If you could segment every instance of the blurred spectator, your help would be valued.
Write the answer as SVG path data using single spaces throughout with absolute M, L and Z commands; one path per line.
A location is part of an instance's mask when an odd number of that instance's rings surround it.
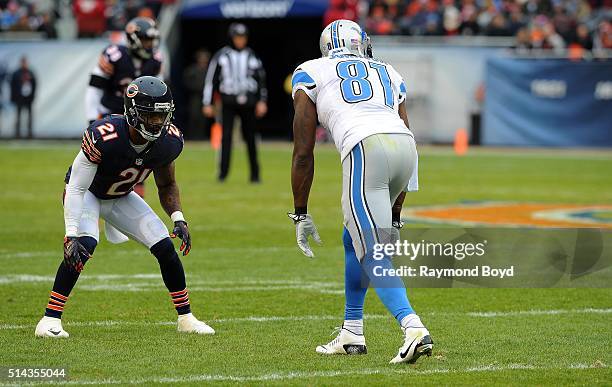
M 575 38 L 573 44 L 582 48 L 589 51 L 593 49 L 593 40 L 589 31 L 588 27 L 584 24 L 580 24 L 576 27 Z
M 139 14 L 140 10 L 145 6 L 145 1 L 143 0 L 124 0 L 123 2 L 123 6 L 125 10 L 128 20 L 130 20 L 136 17 L 141 16 L 145 16 Z M 146 16 L 154 19 L 154 14 L 153 17 L 149 16 Z
M 77 25 L 78 37 L 81 38 L 92 38 L 100 36 L 107 28 L 105 11 L 106 13 L 106 5 L 104 0 L 74 0 L 73 5 L 73 10 Z
M 596 39 L 594 40 L 594 44 L 595 48 L 600 49 L 612 49 L 612 22 L 609 20 L 605 20 L 600 23 L 598 29 Z
M 204 87 L 205 76 L 207 71 L 210 58 L 210 52 L 201 48 L 195 54 L 195 62 L 186 68 L 183 74 L 183 83 L 188 95 L 188 105 L 189 115 L 188 126 L 184 130 L 186 137 L 192 138 L 196 137 L 201 138 L 207 130 L 206 125 L 210 120 L 206 120 L 202 113 L 202 91 Z
M 27 128 L 28 129 L 27 138 L 32 138 L 33 134 L 32 127 L 33 127 L 32 110 L 32 104 L 35 97 L 36 87 L 36 79 L 34 73 L 29 69 L 29 65 L 26 57 L 22 57 L 20 61 L 20 68 L 13 73 L 11 80 L 11 101 L 15 104 L 16 108 L 15 135 L 17 139 L 21 137 L 20 131 L 22 110 L 26 110 L 28 119 Z
M 553 23 L 549 22 L 543 25 L 543 48 L 548 49 L 552 49 L 558 53 L 562 53 L 566 46 L 565 42 L 561 35 L 558 34 L 555 28 Z
M 550 15 L 552 10 L 551 4 L 549 0 L 527 0 L 523 5 L 523 12 L 530 17 L 534 17 L 538 15 Z
M 458 32 L 461 25 L 461 15 L 459 11 L 455 6 L 453 0 L 444 0 L 443 13 L 443 25 L 446 35 L 456 35 Z
M 519 29 L 516 35 L 516 41 L 513 47 L 517 53 L 521 54 L 525 54 L 529 52 L 532 48 L 531 40 L 528 29 L 524 27 Z
M 155 14 L 151 8 L 147 7 L 143 7 L 139 9 L 137 13 L 137 17 L 145 17 L 153 19 L 156 19 Z
M 554 8 L 554 15 L 552 19 L 555 29 L 561 36 L 566 42 L 571 41 L 574 37 L 577 22 L 574 16 L 569 15 L 565 7 L 562 3 L 557 3 Z
M 461 10 L 461 17 L 462 23 L 460 27 L 460 34 L 465 35 L 478 35 L 481 31 L 477 20 L 478 12 L 474 0 L 466 0 L 463 2 L 463 6 Z
M 525 19 L 526 19 L 525 15 L 521 12 L 519 7 L 515 7 L 509 16 L 508 25 L 512 34 L 512 35 L 516 35 L 520 29 L 526 26 Z
M 369 18 L 368 17 L 366 28 L 374 34 L 383 35 L 391 34 L 394 29 L 394 25 L 389 16 L 386 15 L 386 11 L 384 6 L 380 5 L 375 5 L 371 10 Z
M 44 33 L 45 37 L 48 39 L 57 39 L 57 31 L 55 27 L 55 16 L 51 12 L 47 12 L 42 15 L 40 20 L 41 22 L 37 29 L 37 31 Z
M 108 30 L 113 31 L 123 31 L 125 26 L 129 19 L 126 13 L 125 8 L 120 0 L 107 0 L 106 5 L 107 5 L 105 15 L 107 22 L 107 26 Z
M 420 35 L 438 35 L 442 34 L 441 21 L 441 15 L 438 11 L 438 3 L 434 0 L 415 0 L 405 7 L 404 11 L 399 23 L 400 32 L 405 34 Z
M 358 16 L 357 12 L 358 0 L 330 0 L 330 4 L 329 7 L 325 13 L 323 19 L 323 25 L 326 26 L 330 23 L 336 20 L 341 19 L 346 19 L 356 21 Z
M 491 21 L 486 30 L 486 34 L 490 36 L 513 36 L 508 26 L 508 22 L 502 13 L 498 13 L 493 16 Z

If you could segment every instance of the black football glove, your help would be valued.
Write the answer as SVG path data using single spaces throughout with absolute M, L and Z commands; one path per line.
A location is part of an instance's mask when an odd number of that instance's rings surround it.
M 70 268 L 77 273 L 79 273 L 83 270 L 84 264 L 82 260 L 82 255 L 89 259 L 91 256 L 87 250 L 79 241 L 77 237 L 64 237 L 64 263 Z
M 191 247 L 191 240 L 187 224 L 185 221 L 180 220 L 174 222 L 174 228 L 172 233 L 170 235 L 172 239 L 177 237 L 181 239 L 182 243 L 180 247 L 180 251 L 182 251 L 184 256 L 188 255 L 190 251 Z
M 401 212 L 393 212 L 392 215 L 392 227 L 393 227 L 398 230 L 402 228 L 404 226 L 404 222 L 401 219 Z

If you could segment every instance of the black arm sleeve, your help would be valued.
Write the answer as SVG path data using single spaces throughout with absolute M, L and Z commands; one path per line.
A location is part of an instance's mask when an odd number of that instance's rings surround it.
M 90 78 L 89 85 L 100 89 L 105 89 L 109 83 L 109 79 L 103 77 L 98 75 L 92 74 Z
M 266 102 L 268 97 L 268 93 L 266 83 L 266 73 L 262 63 L 260 59 L 258 57 L 257 59 L 259 63 L 259 68 L 257 69 L 256 76 L 258 84 L 258 86 L 259 100 L 262 101 Z

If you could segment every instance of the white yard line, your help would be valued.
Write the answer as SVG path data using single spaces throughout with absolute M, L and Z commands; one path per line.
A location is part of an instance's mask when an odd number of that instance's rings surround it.
M 215 287 L 211 286 L 188 286 L 189 291 L 216 292 L 234 292 L 247 291 L 251 292 L 258 291 L 300 290 L 329 294 L 344 294 L 344 291 L 340 289 L 333 290 L 328 287 L 317 285 L 299 285 L 274 285 L 252 286 Z M 79 286 L 79 290 L 95 291 L 132 292 L 136 292 L 159 291 L 163 286 L 160 282 L 153 284 L 100 284 L 90 285 L 84 284 Z
M 45 256 L 58 256 L 62 252 L 58 251 L 44 251 L 22 252 L 4 252 L 0 253 L 0 259 L 6 259 L 25 258 L 29 258 Z
M 465 313 L 469 316 L 476 317 L 493 318 L 500 317 L 523 316 L 551 315 L 568 314 L 607 314 L 612 313 L 612 308 L 599 309 L 597 308 L 585 308 L 583 309 L 561 310 L 537 310 L 515 311 L 486 312 L 471 312 Z
M 153 383 L 166 384 L 207 382 L 261 382 L 286 381 L 300 379 L 325 378 L 380 375 L 385 376 L 431 375 L 435 374 L 454 374 L 488 372 L 498 372 L 520 370 L 540 370 L 549 371 L 554 370 L 563 371 L 579 369 L 586 369 L 609 368 L 605 365 L 596 367 L 585 364 L 571 364 L 566 367 L 557 367 L 537 366 L 526 364 L 510 364 L 506 365 L 484 365 L 460 369 L 451 369 L 447 368 L 422 370 L 398 367 L 392 367 L 376 369 L 351 370 L 345 371 L 336 370 L 324 371 L 313 371 L 309 372 L 297 371 L 256 375 L 227 375 L 203 374 L 174 377 L 155 377 L 137 378 L 129 380 L 109 379 L 76 380 L 21 383 L 18 385 L 34 385 L 44 383 L 67 385 L 77 384 L 82 385 L 125 384 L 149 384 Z M 1 386 L 17 385 L 13 384 L 2 383 Z
M 321 315 L 307 315 L 305 316 L 252 316 L 231 318 L 211 319 L 206 321 L 212 323 L 260 322 L 302 321 L 313 321 L 336 320 L 341 321 L 341 316 Z M 99 321 L 65 322 L 65 327 L 89 327 L 93 326 L 104 327 L 127 326 L 146 326 L 175 325 L 177 321 L 158 321 L 154 322 L 148 321 L 126 321 L 104 320 Z M 14 330 L 35 328 L 35 324 L 26 324 L 22 325 L 12 324 L 4 324 L 0 326 L 0 330 Z M 391 318 L 390 316 L 382 315 L 365 315 L 365 319 L 376 319 Z
M 588 308 L 584 309 L 562 310 L 540 310 L 524 311 L 502 312 L 443 312 L 423 313 L 424 316 L 472 317 L 499 318 L 514 316 L 530 316 L 547 315 L 570 314 L 607 314 L 612 313 L 612 309 L 605 309 Z M 213 319 L 205 320 L 211 323 L 233 323 L 240 322 L 244 323 L 255 322 L 309 321 L 340 321 L 342 316 L 324 315 L 308 315 L 304 316 L 254 316 L 227 318 Z M 96 326 L 105 327 L 128 326 L 148 326 L 175 325 L 176 321 L 127 321 L 101 320 L 99 321 L 66 322 L 65 327 L 87 327 Z M 0 330 L 12 330 L 29 329 L 34 328 L 35 324 L 0 324 Z M 364 315 L 364 320 L 392 318 L 387 315 Z
M 190 283 L 204 285 L 230 285 L 234 286 L 247 285 L 307 285 L 327 287 L 334 286 L 343 286 L 342 282 L 336 282 L 313 281 L 306 279 L 278 279 L 280 280 L 268 279 L 238 278 L 231 280 L 209 280 L 202 276 L 193 276 L 187 275 L 187 279 Z M 149 283 L 156 286 L 160 283 L 156 281 L 162 279 L 161 274 L 157 273 L 137 273 L 135 274 L 100 274 L 96 275 L 84 274 L 79 277 L 79 283 L 86 281 L 102 281 L 107 282 L 113 280 L 144 280 L 153 279 Z M 9 274 L 5 275 L 0 275 L 0 284 L 18 283 L 25 282 L 44 282 L 53 281 L 55 277 L 47 275 L 17 274 Z M 147 284 L 147 282 L 138 281 L 142 284 Z
M 245 253 L 290 253 L 299 251 L 297 247 L 291 246 L 284 247 L 280 246 L 263 246 L 259 247 L 207 247 L 205 251 L 206 254 L 222 254 Z M 0 251 L 0 259 L 32 258 L 41 257 L 54 257 L 58 258 L 58 263 L 62 253 L 61 248 L 57 250 L 35 251 L 28 252 Z M 110 252 L 106 251 L 102 254 L 106 254 L 116 256 L 150 256 L 149 252 L 145 249 L 122 249 L 122 250 Z M 338 246 L 334 249 L 341 250 L 342 246 Z
M 242 292 L 292 290 L 300 290 L 326 294 L 344 294 L 342 282 L 329 282 L 302 280 L 266 280 L 248 279 L 222 280 L 218 281 L 206 279 L 200 276 L 187 276 L 189 291 L 220 292 Z M 162 284 L 161 274 L 152 273 L 141 273 L 143 274 L 121 275 L 110 274 L 102 275 L 82 275 L 79 279 L 79 290 L 90 291 L 135 292 L 160 291 Z M 25 274 L 0 275 L 0 285 L 19 283 L 45 283 L 52 284 L 54 276 L 49 276 Z M 126 283 L 123 281 L 131 281 Z

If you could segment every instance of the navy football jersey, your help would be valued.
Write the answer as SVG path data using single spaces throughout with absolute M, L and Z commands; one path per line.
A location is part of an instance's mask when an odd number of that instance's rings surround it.
M 126 88 L 132 80 L 141 76 L 156 76 L 160 74 L 162 65 L 162 60 L 160 52 L 155 52 L 152 58 L 145 60 L 135 59 L 131 56 L 128 47 L 121 45 L 109 45 L 102 53 L 97 64 L 104 74 L 106 78 L 96 76 L 92 76 L 90 83 L 93 86 L 103 89 L 103 96 L 101 100 L 102 105 L 109 109 L 111 114 L 124 114 L 123 96 Z
M 98 199 L 113 199 L 127 195 L 137 183 L 143 182 L 151 172 L 157 168 L 168 165 L 180 155 L 183 147 L 183 137 L 179 129 L 172 124 L 165 136 L 149 144 L 149 146 L 139 153 L 131 146 L 129 135 L 129 127 L 124 116 L 120 115 L 110 115 L 103 119 L 93 122 L 84 132 L 81 148 L 87 158 L 93 163 L 98 164 L 97 172 L 89 189 Z M 70 168 L 65 181 L 69 181 Z

